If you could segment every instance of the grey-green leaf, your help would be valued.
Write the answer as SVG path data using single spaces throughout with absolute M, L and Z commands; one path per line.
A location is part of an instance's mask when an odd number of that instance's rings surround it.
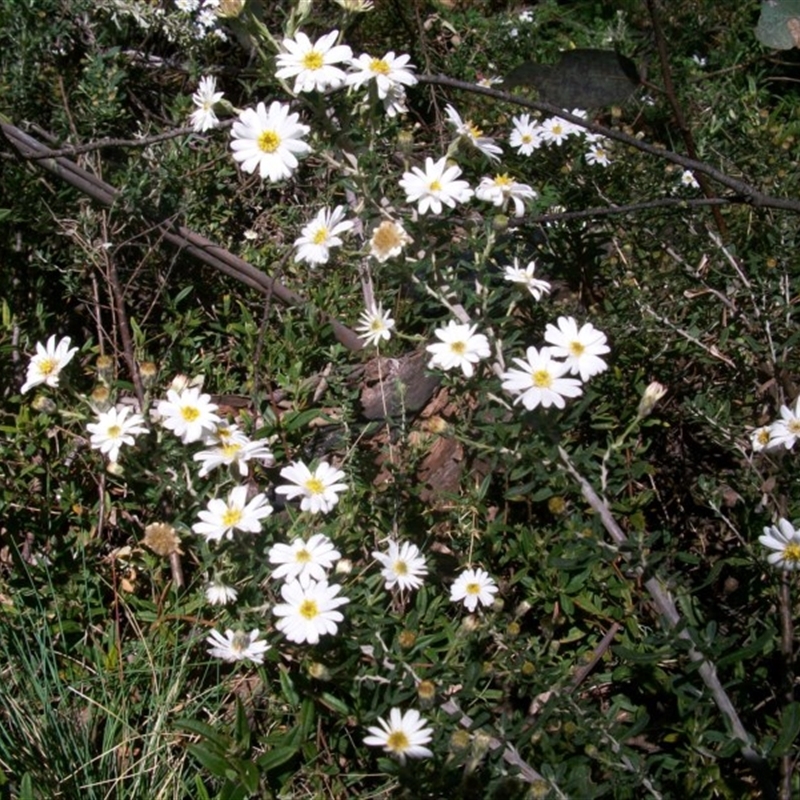
M 755 31 L 756 38 L 767 47 L 784 50 L 800 46 L 800 0 L 763 0 L 759 19 Z

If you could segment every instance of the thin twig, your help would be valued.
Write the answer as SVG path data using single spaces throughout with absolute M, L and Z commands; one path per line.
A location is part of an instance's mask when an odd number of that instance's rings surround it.
M 731 700 L 720 681 L 714 664 L 706 658 L 696 645 L 670 594 L 658 578 L 652 577 L 644 581 L 644 585 L 668 628 L 679 638 L 687 642 L 689 658 L 699 665 L 698 671 L 702 678 L 719 710 L 728 722 L 733 736 L 740 741 L 740 751 L 747 762 L 752 766 L 762 785 L 762 791 L 765 797 L 777 800 L 777 795 L 768 774 L 766 761 L 751 744 L 752 738 L 745 728 Z M 578 484 L 586 500 L 598 515 L 605 529 L 617 545 L 628 545 L 628 538 L 619 526 L 606 503 L 602 501 L 588 481 L 578 471 L 565 450 L 559 446 L 559 454 L 568 472 Z

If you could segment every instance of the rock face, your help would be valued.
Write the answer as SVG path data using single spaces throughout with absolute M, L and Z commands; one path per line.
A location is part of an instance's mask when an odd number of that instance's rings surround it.
M 624 103 L 639 85 L 640 77 L 635 62 L 613 50 L 587 49 L 564 51 L 555 65 L 547 65 L 525 62 L 514 69 L 504 78 L 503 87 L 509 90 L 517 86 L 534 86 L 542 100 L 565 109 L 589 109 Z

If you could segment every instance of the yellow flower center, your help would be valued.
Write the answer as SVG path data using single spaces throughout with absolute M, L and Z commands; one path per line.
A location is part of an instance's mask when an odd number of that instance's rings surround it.
M 393 731 L 387 738 L 386 747 L 393 752 L 398 753 L 404 753 L 410 746 L 410 742 L 406 734 L 402 731 Z
M 466 352 L 466 343 L 462 341 L 455 341 L 457 342 L 452 342 L 450 346 L 453 353 L 460 356 Z
M 521 140 L 524 144 L 528 144 L 532 142 L 533 138 L 530 134 L 526 133 L 521 135 Z
M 800 419 L 792 419 L 787 423 L 787 427 L 788 431 L 794 435 L 800 435 Z
M 494 182 L 496 186 L 502 188 L 509 187 L 513 184 L 513 180 L 507 173 L 505 174 L 495 176 Z
M 323 55 L 316 51 L 313 50 L 303 56 L 302 60 L 302 64 L 304 68 L 310 71 L 318 70 L 323 67 L 324 63 Z
M 263 132 L 258 136 L 257 143 L 257 147 L 262 151 L 266 153 L 274 153 L 278 148 L 280 146 L 281 140 L 279 136 L 275 131 L 269 130 Z
M 39 364 L 39 370 L 42 375 L 48 376 L 57 371 L 59 364 L 59 360 L 52 358 L 44 358 Z
M 122 432 L 122 428 L 118 425 L 111 425 L 107 430 L 107 436 L 110 438 L 116 438 L 120 436 Z
M 441 183 L 437 180 L 433 180 L 429 185 L 429 191 L 433 192 L 437 192 L 441 191 L 442 187 Z
M 375 332 L 383 331 L 386 328 L 381 318 L 378 317 L 373 319 L 370 323 L 369 327 L 370 331 Z
M 476 595 L 480 594 L 481 588 L 481 584 L 473 582 L 467 584 L 465 590 L 467 594 L 472 595 Z
M 786 546 L 783 552 L 783 557 L 785 561 L 796 563 L 800 561 L 800 543 L 791 542 Z
M 384 75 L 388 75 L 390 72 L 389 66 L 385 60 L 381 59 L 372 59 L 369 68 L 371 72 Z
M 563 132 L 563 126 L 560 124 L 554 124 L 552 127 L 552 133 L 557 136 L 562 134 Z
M 398 575 L 407 575 L 409 571 L 406 562 L 399 560 L 394 563 L 393 567 L 393 571 Z
M 323 226 L 316 231 L 312 238 L 312 242 L 317 245 L 324 244 L 327 240 L 329 236 L 329 232 L 327 228 Z
M 530 377 L 533 384 L 536 388 L 545 389 L 550 387 L 552 383 L 552 377 L 548 370 L 542 369 L 531 373 Z
M 317 604 L 314 600 L 306 599 L 300 605 L 298 610 L 301 617 L 311 621 L 319 615 L 319 609 Z
M 304 484 L 305 488 L 310 494 L 315 495 L 323 494 L 325 491 L 325 485 L 319 478 L 312 476 Z
M 193 422 L 197 420 L 200 416 L 200 411 L 197 407 L 193 406 L 182 406 L 180 410 L 181 415 L 183 419 L 187 422 Z
M 569 348 L 570 351 L 573 356 L 578 357 L 582 356 L 585 351 L 585 346 L 578 341 L 574 341 L 570 343 Z
M 758 443 L 764 446 L 768 445 L 771 438 L 769 428 L 764 428 L 766 429 L 759 430 L 757 434 L 757 439 Z
M 473 139 L 477 139 L 483 136 L 483 131 L 478 127 L 470 121 L 466 121 L 465 127 L 469 136 Z
M 311 555 L 308 550 L 304 549 L 300 549 L 296 554 L 295 559 L 297 563 L 308 563 L 312 560 Z
M 241 631 L 237 631 L 232 638 L 230 646 L 233 651 L 240 654 L 248 648 L 250 644 L 250 639 L 249 635 Z
M 225 527 L 235 527 L 239 523 L 242 518 L 242 510 L 235 508 L 227 508 L 222 517 L 222 522 Z

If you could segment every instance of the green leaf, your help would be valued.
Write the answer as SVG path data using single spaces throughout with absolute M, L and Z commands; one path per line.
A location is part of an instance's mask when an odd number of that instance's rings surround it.
M 287 701 L 294 706 L 298 705 L 300 701 L 299 696 L 294 686 L 294 684 L 289 674 L 285 669 L 281 669 L 279 673 L 279 678 L 283 694 Z
M 215 750 L 213 751 L 204 744 L 189 744 L 186 750 L 204 767 L 216 777 L 225 778 L 231 768 L 227 758 L 221 755 Z
M 286 763 L 294 757 L 298 751 L 298 747 L 287 746 L 273 748 L 257 759 L 257 764 L 264 773 L 267 773 Z
M 800 732 L 800 703 L 796 702 L 792 702 L 785 707 L 781 716 L 781 729 L 779 735 L 771 752 L 771 756 L 782 756 L 786 754 L 794 744 L 795 740 Z
M 242 751 L 249 751 L 251 740 L 251 733 L 248 720 L 241 700 L 237 697 L 236 704 L 236 715 L 235 738 L 237 743 Z
M 781 50 L 785 50 L 800 46 L 800 0 L 763 0 L 761 7 L 761 13 L 755 31 L 756 38 L 767 47 Z

